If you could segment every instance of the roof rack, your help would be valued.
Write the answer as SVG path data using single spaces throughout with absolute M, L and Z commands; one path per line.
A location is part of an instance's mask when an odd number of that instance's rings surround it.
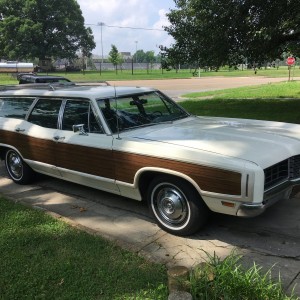
M 53 83 L 36 83 L 28 84 L 8 85 L 0 85 L 0 91 L 14 90 L 31 89 L 41 89 L 53 91 L 59 89 L 73 87 L 74 87 L 77 85 L 73 82 L 69 82 L 63 83 L 55 82 Z
M 102 81 L 98 82 L 85 82 L 81 83 L 67 82 L 61 83 L 57 82 L 49 83 L 36 83 L 28 84 L 8 85 L 0 85 L 0 92 L 11 90 L 33 89 L 40 89 L 52 91 L 59 89 L 76 87 L 85 86 L 110 86 L 110 84 L 106 81 Z

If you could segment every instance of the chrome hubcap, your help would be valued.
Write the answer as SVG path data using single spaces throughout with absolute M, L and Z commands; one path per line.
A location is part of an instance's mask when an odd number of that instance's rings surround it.
M 12 152 L 13 153 L 9 153 L 8 160 L 8 166 L 12 174 L 15 178 L 19 178 L 22 177 L 23 168 L 21 159 L 16 153 Z
M 173 226 L 177 226 L 181 225 L 186 219 L 188 215 L 187 201 L 184 195 L 178 190 L 174 187 L 170 186 L 158 186 L 153 194 L 154 202 L 154 207 L 159 218 L 163 221 Z

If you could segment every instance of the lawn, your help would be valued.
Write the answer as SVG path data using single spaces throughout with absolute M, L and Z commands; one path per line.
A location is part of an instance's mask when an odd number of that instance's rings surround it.
M 190 99 L 203 99 L 207 98 L 220 99 L 262 99 L 260 98 L 268 99 L 277 99 L 296 98 L 300 98 L 300 81 L 285 81 L 287 82 L 274 83 L 236 88 L 221 90 L 202 92 L 190 93 L 181 96 Z
M 300 124 L 300 81 L 292 81 L 290 82 L 285 82 L 256 86 L 214 91 L 210 92 L 196 93 L 183 95 L 187 100 L 179 103 L 186 109 L 196 115 L 239 118 L 267 120 L 294 123 Z

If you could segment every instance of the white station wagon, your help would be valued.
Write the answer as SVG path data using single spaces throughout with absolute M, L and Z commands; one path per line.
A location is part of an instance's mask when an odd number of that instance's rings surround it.
M 147 199 L 150 210 L 160 227 L 169 232 L 178 235 L 191 235 L 205 225 L 209 211 L 240 216 L 255 216 L 260 214 L 269 206 L 279 200 L 288 198 L 294 186 L 300 183 L 300 125 L 263 121 L 192 116 L 165 95 L 155 89 L 135 87 L 89 86 L 74 85 L 70 86 L 27 85 L 0 88 L 0 158 L 4 160 L 8 174 L 15 183 L 24 184 L 32 182 L 38 173 L 48 175 L 138 200 Z

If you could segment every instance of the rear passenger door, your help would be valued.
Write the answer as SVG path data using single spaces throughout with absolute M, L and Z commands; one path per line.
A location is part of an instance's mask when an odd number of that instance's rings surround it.
M 60 177 L 61 175 L 56 168 L 56 150 L 57 144 L 55 139 L 58 129 L 59 114 L 61 110 L 62 103 L 62 99 L 48 98 L 42 98 L 37 100 L 32 110 L 27 119 L 29 126 L 28 130 L 25 131 L 29 138 L 27 145 L 28 147 L 28 154 L 27 156 L 30 160 L 29 164 L 37 171 L 43 173 Z
M 115 182 L 115 177 L 112 147 L 112 136 L 106 134 L 101 126 L 101 122 L 98 118 L 94 108 L 88 99 L 68 99 L 64 101 L 61 117 L 59 124 L 60 129 L 57 133 L 56 140 L 57 144 L 56 149 L 56 153 L 57 167 L 64 178 L 68 180 L 96 188 L 108 191 L 119 192 Z
M 56 164 L 55 149 L 56 144 L 53 138 L 57 132 L 58 118 L 62 103 L 61 99 L 38 99 L 34 97 L 29 97 L 9 96 L 9 97 L 0 97 L 0 144 L 16 149 L 20 154 L 27 164 L 31 166 L 35 171 L 59 177 L 60 176 L 55 166 Z

